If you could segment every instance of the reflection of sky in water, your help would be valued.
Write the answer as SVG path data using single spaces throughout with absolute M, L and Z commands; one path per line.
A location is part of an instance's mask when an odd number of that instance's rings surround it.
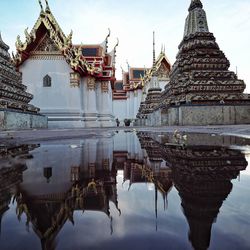
M 66 223 L 57 238 L 57 249 L 166 249 L 192 249 L 188 239 L 188 232 L 189 228 L 184 215 L 183 215 L 177 190 L 173 187 L 168 196 L 168 208 L 164 211 L 163 201 L 159 192 L 158 195 L 158 206 L 157 231 L 156 230 L 156 224 L 154 202 L 154 190 L 149 190 L 148 185 L 144 183 L 140 184 L 133 184 L 129 191 L 127 182 L 122 185 L 123 178 L 120 172 L 118 178 L 118 189 L 119 207 L 122 211 L 121 217 L 113 204 L 111 207 L 111 214 L 113 218 L 113 233 L 111 236 L 110 219 L 104 213 L 87 211 L 85 212 L 78 211 L 74 213 L 75 224 L 74 226 L 69 222 Z M 217 222 L 213 224 L 211 238 L 210 249 L 250 249 L 249 233 L 250 225 L 250 202 L 249 198 L 250 186 L 250 176 L 242 176 L 240 181 L 235 180 L 233 190 L 224 203 L 217 218 Z M 29 233 L 25 229 L 25 218 L 19 223 L 15 214 L 14 208 L 13 205 L 4 217 L 2 223 L 2 232 L 0 240 L 0 245 L 1 249 L 40 249 L 40 243 L 37 236 L 35 236 L 31 228 Z M 19 248 L 20 244 L 23 248 Z
M 57 237 L 57 249 L 141 249 L 145 250 L 150 249 L 193 249 L 188 239 L 189 227 L 187 220 L 182 210 L 181 200 L 175 187 L 173 187 L 167 197 L 168 205 L 165 211 L 162 195 L 159 191 L 157 206 L 158 209 L 157 220 L 155 214 L 155 192 L 154 185 L 147 183 L 141 183 L 133 184 L 129 189 L 129 181 L 123 182 L 123 171 L 119 170 L 117 176 L 118 205 L 121 210 L 121 216 L 112 202 L 110 203 L 112 220 L 104 213 L 91 211 L 74 211 L 74 225 L 67 221 Z M 249 236 L 250 228 L 250 166 L 248 166 L 247 170 L 243 171 L 238 179 L 232 181 L 233 185 L 233 189 L 224 202 L 217 217 L 216 221 L 213 225 L 211 235 L 210 248 L 215 250 L 220 249 L 241 250 L 250 249 L 250 240 Z M 30 250 L 41 249 L 41 244 L 38 237 L 33 231 L 32 227 L 27 231 L 25 224 L 26 217 L 22 215 L 22 220 L 18 222 L 15 210 L 16 204 L 10 205 L 10 209 L 4 215 L 2 221 L 2 227 L 0 239 L 0 249 L 25 249 Z M 247 155 L 247 161 L 250 164 L 250 155 Z

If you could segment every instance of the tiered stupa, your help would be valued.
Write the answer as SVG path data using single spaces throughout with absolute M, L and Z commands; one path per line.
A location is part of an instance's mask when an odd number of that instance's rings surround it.
M 33 95 L 26 92 L 27 87 L 21 83 L 22 81 L 22 77 L 21 73 L 16 71 L 14 64 L 12 64 L 10 56 L 8 52 L 9 46 L 4 43 L 0 33 L 0 129 L 9 129 L 39 127 L 47 127 L 47 121 L 45 117 L 38 115 L 39 110 L 40 109 L 28 103 L 33 99 Z
M 151 69 L 147 73 L 144 77 L 143 82 L 149 82 L 149 87 L 147 91 L 145 87 L 143 90 L 143 94 L 139 109 L 136 118 L 137 118 L 136 125 L 152 125 L 152 121 L 155 118 L 151 116 L 156 108 L 160 105 L 161 97 L 161 93 L 162 89 L 159 82 L 164 82 L 164 85 L 167 85 L 169 81 L 169 74 L 171 67 L 170 63 L 167 58 L 163 49 L 162 50 L 157 60 L 155 56 L 155 36 L 153 32 L 153 65 Z
M 171 72 L 169 88 L 166 89 L 162 97 L 161 108 L 166 115 L 165 119 L 166 123 L 161 125 L 203 125 L 226 124 L 237 124 L 250 123 L 250 95 L 243 93 L 246 86 L 244 81 L 238 79 L 234 72 L 229 71 L 230 62 L 228 60 L 220 49 L 213 34 L 209 32 L 206 15 L 200 0 L 192 0 L 185 26 L 184 37 L 179 47 L 179 51 Z

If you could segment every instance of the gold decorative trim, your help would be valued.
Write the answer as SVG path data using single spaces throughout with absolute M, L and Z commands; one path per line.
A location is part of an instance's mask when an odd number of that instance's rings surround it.
M 101 82 L 101 91 L 104 93 L 108 93 L 109 91 L 109 82 L 107 81 L 103 82 Z
M 72 72 L 74 73 L 70 73 L 70 87 L 78 87 L 79 89 L 80 85 L 80 75 L 78 73 Z
M 95 79 L 96 78 L 90 77 L 88 78 L 87 79 L 87 86 L 88 90 L 95 90 L 96 86 L 96 82 Z
M 30 59 L 33 60 L 65 60 L 65 57 L 63 55 L 53 54 L 33 54 L 35 55 L 31 55 Z
M 109 168 L 109 159 L 103 159 L 102 164 L 103 164 L 103 168 L 104 170 L 108 170 Z

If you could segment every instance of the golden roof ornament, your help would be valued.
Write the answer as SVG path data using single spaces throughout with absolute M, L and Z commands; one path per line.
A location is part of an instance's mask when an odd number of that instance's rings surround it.
M 24 31 L 25 36 L 26 38 L 26 42 L 29 43 L 32 41 L 32 37 L 31 36 L 28 32 L 28 26 Z
M 41 10 L 41 12 L 44 12 L 44 10 L 42 5 L 41 0 L 38 0 Z
M 110 37 L 111 33 L 110 27 L 109 29 L 108 27 L 108 32 L 107 36 L 106 36 L 104 41 L 101 43 L 100 44 L 100 45 L 104 50 L 105 55 L 108 51 L 108 38 Z
M 46 11 L 48 13 L 50 13 L 51 12 L 49 7 L 48 0 L 45 0 L 46 6 L 45 12 Z
M 112 66 L 115 66 L 116 62 L 115 57 L 116 59 L 116 48 L 117 48 L 119 44 L 119 40 L 117 37 L 117 42 L 113 49 L 109 54 L 112 58 Z
M 16 45 L 16 48 L 19 52 L 19 50 L 23 50 L 23 48 L 24 44 L 22 42 L 20 38 L 20 35 L 18 35 L 17 38 L 15 45 Z
M 66 38 L 65 41 L 65 45 L 68 46 L 72 44 L 72 40 L 73 32 L 72 29 L 70 33 Z

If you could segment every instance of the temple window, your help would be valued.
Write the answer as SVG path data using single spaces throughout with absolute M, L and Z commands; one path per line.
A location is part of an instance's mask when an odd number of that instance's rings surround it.
M 51 85 L 52 79 L 49 75 L 46 75 L 43 79 L 43 87 L 51 87 L 52 83 Z
M 71 169 L 71 180 L 72 182 L 79 181 L 80 177 L 80 167 L 78 167 L 72 166 Z
M 144 77 L 145 71 L 143 70 L 133 70 L 133 78 L 140 79 L 142 77 Z
M 123 90 L 123 82 L 121 81 L 117 81 L 115 84 L 114 89 L 117 90 Z
M 97 56 L 98 56 L 98 48 L 82 48 L 82 55 L 86 57 Z

